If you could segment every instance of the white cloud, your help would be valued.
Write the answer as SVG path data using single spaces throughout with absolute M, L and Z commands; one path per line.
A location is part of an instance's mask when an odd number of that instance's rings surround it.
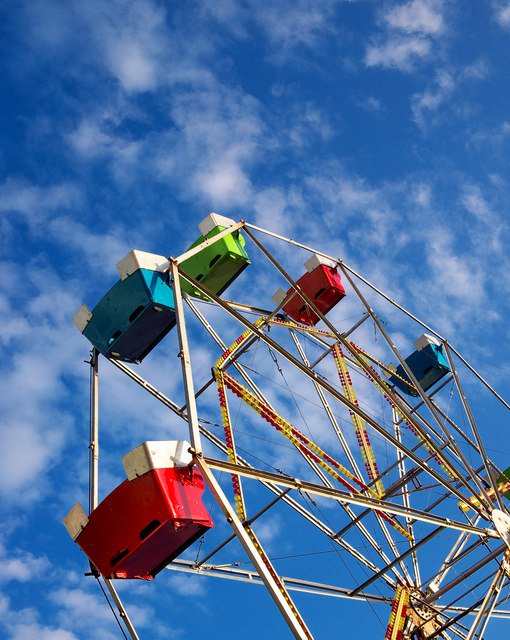
M 217 21 L 226 25 L 234 31 L 238 37 L 246 34 L 243 27 L 243 23 L 246 19 L 245 7 L 236 0 L 219 0 L 213 3 L 206 0 L 202 0 L 201 5 L 202 12 L 207 16 L 210 16 Z
M 463 193 L 461 195 L 461 201 L 465 208 L 472 213 L 478 218 L 482 220 L 488 220 L 491 215 L 491 212 L 489 206 L 484 197 L 479 187 L 471 186 L 465 188 Z
M 44 479 L 58 459 L 63 445 L 64 435 L 62 431 L 55 429 L 49 429 L 42 433 L 38 424 L 26 423 L 20 420 L 11 419 L 4 423 L 1 430 L 2 434 L 3 446 L 0 452 L 0 474 L 1 492 L 5 498 L 13 498 L 14 493 L 21 493 L 21 503 L 36 497 L 44 486 Z
M 430 205 L 431 197 L 431 189 L 430 185 L 424 184 L 417 184 L 414 189 L 413 192 L 417 203 L 424 207 L 428 207 Z
M 267 547 L 268 553 L 271 548 L 271 543 L 274 542 L 280 533 L 281 529 L 281 521 L 279 516 L 274 514 L 270 517 L 266 517 L 257 521 L 253 526 L 255 533 L 262 544 Z
M 108 48 L 108 56 L 111 70 L 118 78 L 124 88 L 128 91 L 144 91 L 156 89 L 157 83 L 157 73 L 158 69 L 156 60 L 144 50 L 144 46 L 139 43 L 133 42 L 128 37 L 124 41 L 120 40 L 114 44 L 110 44 Z
M 247 201 L 251 190 L 250 180 L 244 171 L 237 164 L 220 164 L 211 166 L 208 171 L 197 175 L 196 178 L 196 184 L 205 197 L 216 203 L 222 204 L 224 206 L 243 204 Z
M 415 121 L 422 129 L 426 123 L 426 116 L 433 112 L 436 112 L 443 103 L 452 95 L 456 88 L 456 84 L 450 72 L 444 70 L 437 72 L 434 82 L 423 93 L 414 95 L 412 101 L 412 109 Z
M 449 187 L 455 186 L 457 195 L 452 202 L 445 201 L 442 180 L 437 176 L 416 176 L 402 183 L 386 182 L 377 187 L 338 168 L 326 167 L 321 175 L 308 178 L 304 192 L 305 210 L 321 209 L 320 247 L 327 250 L 329 233 L 337 240 L 328 253 L 340 256 L 393 299 L 407 302 L 403 305 L 451 338 L 457 339 L 468 326 L 484 322 L 487 317 L 490 291 L 493 281 L 505 287 L 507 281 L 503 274 L 508 267 L 508 260 L 503 250 L 508 232 L 504 216 L 500 213 L 505 207 L 507 185 L 496 179 L 490 187 L 465 184 L 456 176 L 447 176 Z M 347 240 L 340 248 L 339 241 Z M 429 304 L 434 299 L 433 311 Z
M 379 191 L 362 178 L 337 169 L 330 175 L 314 175 L 307 178 L 306 183 L 307 188 L 322 201 L 321 207 L 323 211 L 323 220 L 327 223 L 329 228 L 334 229 L 338 221 L 338 211 L 342 211 L 342 220 L 347 223 L 353 220 L 360 221 L 360 213 L 363 218 L 367 211 L 376 208 L 381 202 L 381 195 Z M 353 225 L 352 231 L 356 232 L 357 225 Z M 320 226 L 319 231 L 324 230 Z M 307 209 L 305 204 L 303 209 Z
M 49 605 L 60 627 L 73 630 L 81 639 L 90 637 L 91 619 L 94 625 L 94 637 L 98 640 L 117 640 L 119 633 L 117 623 L 104 598 L 98 585 L 95 580 L 84 580 L 83 576 L 76 576 L 67 572 L 62 577 L 57 586 L 53 582 L 53 587 L 48 594 Z M 151 605 L 147 604 L 151 597 L 151 585 L 133 582 L 114 585 L 136 630 L 149 627 L 156 638 L 160 636 L 158 626 L 155 620 L 156 614 Z
M 189 38 L 180 33 L 172 32 L 167 22 L 166 8 L 151 0 L 117 0 L 107 3 L 96 0 L 91 0 L 85 5 L 77 0 L 71 0 L 64 5 L 53 0 L 34 0 L 26 12 L 24 30 L 27 34 L 27 44 L 40 54 L 50 56 L 56 54 L 67 56 L 65 72 L 77 75 L 90 72 L 90 63 L 95 64 L 97 71 L 116 80 L 120 89 L 127 95 L 152 91 L 167 83 L 173 75 L 182 76 L 179 66 L 186 68 L 189 75 L 190 61 L 198 55 L 189 44 Z M 86 50 L 88 66 L 84 71 L 82 65 L 82 56 L 72 54 L 77 49 Z M 199 54 L 208 44 L 204 38 L 202 45 L 195 47 Z
M 78 629 L 89 624 L 92 617 L 96 624 L 107 623 L 111 622 L 112 615 L 101 596 L 98 588 L 94 593 L 81 588 L 57 588 L 49 594 L 50 600 L 60 608 L 59 618 L 61 623 L 67 626 L 74 624 L 77 630 Z
M 115 640 L 118 636 L 118 629 L 109 610 L 99 594 L 92 598 L 84 591 L 55 587 L 63 583 L 75 581 L 75 574 L 59 571 L 58 567 L 52 567 L 51 578 L 46 582 L 38 581 L 36 590 L 26 592 L 26 596 L 34 605 L 28 608 L 15 608 L 16 597 L 10 599 L 0 596 L 0 611 L 2 615 L 2 629 L 6 632 L 5 640 L 24 640 L 38 637 L 42 640 L 76 640 L 90 636 L 91 620 L 94 625 L 94 637 L 98 640 Z M 76 615 L 66 616 L 66 611 L 76 604 L 72 596 L 79 591 L 79 603 Z M 48 575 L 48 561 L 45 561 L 44 572 Z M 39 576 L 40 571 L 32 573 L 32 579 Z M 37 559 L 31 558 L 31 565 Z M 27 553 L 24 560 L 30 557 Z M 50 600 L 45 599 L 46 594 Z
M 358 103 L 359 106 L 367 111 L 380 112 L 385 110 L 380 100 L 371 96 L 367 99 Z
M 417 64 L 424 61 L 437 54 L 438 40 L 444 31 L 444 23 L 441 11 L 442 7 L 440 0 L 414 0 L 403 4 L 389 8 L 381 13 L 381 22 L 385 27 L 385 33 L 376 38 L 372 44 L 366 48 L 365 64 L 370 67 L 379 66 L 407 72 L 413 71 Z
M 472 133 L 471 140 L 477 145 L 484 145 L 488 143 L 496 147 L 500 147 L 507 140 L 510 135 L 510 122 L 506 121 L 500 123 L 493 128 L 488 130 L 480 130 L 473 134 Z
M 365 64 L 370 67 L 375 66 L 379 66 L 397 69 L 403 71 L 409 71 L 413 69 L 416 61 L 423 59 L 428 57 L 431 51 L 432 45 L 429 39 L 421 37 L 413 37 L 397 36 L 392 38 L 380 45 L 375 45 L 368 47 L 365 57 Z
M 8 598 L 3 596 L 4 595 L 0 595 L 0 615 L 5 616 L 9 608 L 9 602 Z
M 263 228 L 270 229 L 275 232 L 280 233 L 288 231 L 289 219 L 292 215 L 287 211 L 288 203 L 286 195 L 281 189 L 271 188 L 257 192 L 253 204 L 255 212 L 255 224 Z
M 444 26 L 442 14 L 440 12 L 442 3 L 435 0 L 414 0 L 405 4 L 393 7 L 384 15 L 384 19 L 390 27 L 410 33 L 437 34 L 441 32 Z
M 425 301 L 428 297 L 426 290 L 431 296 L 433 291 L 440 291 L 443 298 L 441 306 L 450 307 L 449 315 L 444 309 L 444 319 L 453 325 L 456 321 L 460 323 L 465 311 L 466 306 L 483 308 L 485 297 L 485 271 L 480 263 L 474 260 L 472 255 L 463 251 L 456 250 L 453 237 L 449 231 L 430 228 L 426 247 L 427 251 L 427 262 L 431 269 L 431 276 L 427 285 L 421 292 Z M 450 327 L 449 335 L 455 335 L 454 328 Z M 473 316 L 470 321 L 474 321 Z
M 30 221 L 39 222 L 49 212 L 74 206 L 81 204 L 81 193 L 75 185 L 65 183 L 44 187 L 32 184 L 24 180 L 7 178 L 0 186 L 0 211 L 21 215 Z
M 98 233 L 91 231 L 94 221 L 85 224 L 80 219 L 80 212 L 83 206 L 82 193 L 72 184 L 62 184 L 45 187 L 39 187 L 26 181 L 7 179 L 0 187 L 0 211 L 4 211 L 14 223 L 20 218 L 28 223 L 31 239 L 40 245 L 39 264 L 25 264 L 23 268 L 30 268 L 31 278 L 36 277 L 41 271 L 41 264 L 49 257 L 52 247 L 57 246 L 74 249 L 67 255 L 68 262 L 62 270 L 66 272 L 74 261 L 81 262 L 86 261 L 96 273 L 110 274 L 112 285 L 118 276 L 114 265 L 133 248 L 134 236 L 123 226 L 121 215 L 108 229 Z M 20 335 L 26 327 L 26 320 L 21 313 L 15 317 L 6 316 L 0 334 L 6 339 L 11 335 Z M 8 263 L 0 263 L 1 270 L 5 272 L 10 281 L 20 277 L 19 269 Z M 58 274 L 45 273 L 58 287 Z M 0 294 L 0 308 L 9 304 Z M 51 294 L 47 294 L 46 301 L 50 304 Z M 66 291 L 68 287 L 62 286 L 61 293 Z M 46 285 L 41 278 L 37 284 Z M 140 233 L 137 240 L 141 241 Z
M 26 318 L 9 314 L 9 301 L 7 296 L 1 295 L 0 298 L 0 312 L 4 315 L 5 320 L 0 327 L 0 340 L 6 347 L 13 339 L 30 336 L 31 331 L 31 326 Z
M 311 141 L 319 139 L 326 140 L 331 137 L 333 131 L 324 112 L 313 104 L 309 102 L 300 107 L 294 109 L 289 118 L 291 124 L 282 131 L 283 145 L 287 145 L 285 138 L 287 136 L 293 148 L 298 149 L 307 147 Z
M 497 19 L 500 25 L 504 27 L 510 27 L 510 3 L 503 6 L 499 7 L 497 11 Z
M 21 624 L 10 625 L 9 634 L 6 640 L 26 640 L 29 638 L 37 638 L 40 640 L 78 640 L 78 637 L 73 633 L 64 629 L 44 626 L 36 623 L 34 624 Z
M 333 32 L 333 16 L 338 4 L 333 0 L 325 0 L 321 3 L 311 4 L 305 0 L 285 0 L 275 3 L 270 0 L 249 0 L 245 3 L 237 3 L 230 0 L 219 0 L 213 4 L 203 0 L 203 14 L 211 17 L 221 24 L 239 38 L 247 37 L 249 23 L 253 21 L 260 27 L 270 46 L 273 58 L 282 59 L 299 46 L 303 46 L 316 49 L 321 46 L 321 39 Z
M 470 233 L 474 246 L 478 247 L 482 253 L 489 248 L 492 255 L 497 255 L 501 253 L 505 244 L 504 240 L 508 227 L 506 220 L 501 218 L 495 210 L 482 190 L 478 185 L 471 184 L 467 184 L 462 187 L 460 194 L 460 203 L 467 211 L 473 215 L 475 219 L 470 221 Z
M 99 63 L 103 63 L 112 75 L 116 77 L 123 89 L 128 92 L 142 92 L 155 89 L 165 76 L 165 63 L 168 59 L 171 36 L 166 27 L 165 21 L 166 11 L 151 0 L 142 0 L 135 2 L 128 0 L 120 0 L 106 4 L 94 0 L 85 7 L 76 1 L 71 20 L 78 18 L 87 31 L 91 46 L 91 53 Z
M 197 597 L 204 596 L 206 590 L 204 581 L 199 577 L 186 575 L 172 572 L 171 578 L 166 578 L 172 591 L 181 597 Z
M 425 129 L 430 124 L 434 122 L 434 117 L 444 109 L 455 113 L 456 119 L 472 112 L 472 108 L 465 99 L 459 97 L 462 88 L 469 86 L 475 81 L 485 79 L 490 71 L 483 60 L 479 60 L 461 69 L 439 69 L 432 80 L 423 92 L 414 94 L 411 100 L 411 104 L 414 120 L 421 129 Z M 457 99 L 453 100 L 454 95 Z
M 119 277 L 115 266 L 118 261 L 134 248 L 128 242 L 127 235 L 120 226 L 114 226 L 104 233 L 95 233 L 87 226 L 68 217 L 55 217 L 47 227 L 54 239 L 58 238 L 70 248 L 77 253 L 81 260 L 85 259 L 89 269 L 89 273 L 102 274 L 107 274 L 111 287 Z
M 275 46 L 287 49 L 303 44 L 309 47 L 317 45 L 323 35 L 331 31 L 331 23 L 329 19 L 332 14 L 333 4 L 329 2 L 318 4 L 311 4 L 305 0 L 299 0 L 291 2 L 259 2 L 255 4 L 256 9 L 255 18 L 263 28 L 270 42 Z
M 69 134 L 68 139 L 73 148 L 79 153 L 89 158 L 102 154 L 112 146 L 112 137 L 101 131 L 97 123 L 89 121 L 82 121 L 79 125 L 76 130 Z
M 0 582 L 8 582 L 12 581 L 27 582 L 36 578 L 49 568 L 49 560 L 45 557 L 35 557 L 32 553 L 8 550 L 8 552 L 4 549 L 2 555 L 7 555 L 10 557 L 0 557 Z
M 63 448 L 73 432 L 74 421 L 68 409 L 58 406 L 66 401 L 67 388 L 62 381 L 65 376 L 70 383 L 80 365 L 79 333 L 72 330 L 70 319 L 79 303 L 65 290 L 69 283 L 41 265 L 41 261 L 36 260 L 14 270 L 15 277 L 2 278 L 0 297 L 9 302 L 5 305 L 3 316 L 9 330 L 3 337 L 10 356 L 2 361 L 1 373 L 4 380 L 2 396 L 0 400 L 2 442 L 0 472 L 2 495 L 6 502 L 14 500 L 19 504 L 24 504 L 41 496 L 48 488 L 48 477 L 53 467 L 58 464 Z M 0 274 L 7 277 L 11 272 L 10 264 L 0 263 Z M 19 288 L 19 278 L 25 283 Z
M 111 127 L 107 116 L 103 116 L 98 118 L 89 117 L 81 121 L 75 130 L 68 134 L 66 138 L 73 150 L 87 160 L 98 158 L 110 157 L 118 163 L 131 163 L 137 160 L 140 150 L 140 143 L 127 139 L 125 139 L 109 130 Z
M 218 84 L 201 91 L 184 91 L 172 102 L 171 113 L 175 126 L 168 138 L 158 142 L 152 154 L 154 164 L 159 171 L 161 181 L 171 179 L 179 190 L 188 193 L 198 194 L 208 202 L 208 207 L 219 208 L 244 204 L 251 193 L 251 184 L 247 171 L 258 160 L 262 150 L 261 142 L 264 138 L 264 126 L 258 101 L 238 90 L 230 90 Z

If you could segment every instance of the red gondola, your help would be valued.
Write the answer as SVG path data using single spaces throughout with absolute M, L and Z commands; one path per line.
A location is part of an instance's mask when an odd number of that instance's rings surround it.
M 201 500 L 204 489 L 204 482 L 198 470 L 190 465 L 182 466 L 182 456 L 172 460 L 167 453 L 177 448 L 182 452 L 184 443 L 160 442 L 150 442 L 142 444 L 122 459 L 129 477 L 103 500 L 88 518 L 78 502 L 64 520 L 70 534 L 101 574 L 107 578 L 137 578 L 150 580 L 171 561 L 214 525 Z
M 315 254 L 304 263 L 307 271 L 296 283 L 313 303 L 322 314 L 326 315 L 346 294 L 336 267 L 335 263 Z M 298 294 L 294 289 L 290 288 L 286 294 L 281 288 L 271 297 L 275 303 L 280 304 L 284 299 L 288 299 L 282 310 L 293 319 L 300 323 L 313 326 L 319 322 L 319 316 Z

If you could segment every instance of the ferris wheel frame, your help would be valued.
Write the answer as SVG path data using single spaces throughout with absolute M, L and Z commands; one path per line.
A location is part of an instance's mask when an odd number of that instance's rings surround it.
M 409 624 L 406 637 L 434 638 L 446 633 L 468 614 L 476 616 L 467 632 L 457 631 L 459 637 L 469 640 L 482 637 L 488 621 L 498 605 L 498 597 L 509 575 L 510 523 L 509 512 L 501 496 L 494 472 L 501 472 L 488 457 L 456 369 L 455 357 L 509 410 L 509 405 L 447 340 L 381 291 L 342 261 L 303 244 L 253 225 L 242 220 L 176 258 L 169 258 L 169 272 L 173 290 L 185 405 L 180 407 L 119 359 L 107 357 L 110 362 L 187 423 L 193 461 L 233 531 L 232 535 L 198 563 L 176 559 L 167 567 L 174 570 L 263 583 L 294 637 L 303 640 L 311 640 L 312 635 L 287 592 L 293 590 L 392 604 L 403 621 L 406 608 L 399 601 L 399 570 L 413 582 L 403 561 L 411 556 L 416 581 L 421 582 L 416 551 L 445 529 L 458 530 L 460 537 L 434 577 L 437 589 L 429 592 L 408 587 L 407 598 L 412 597 L 423 614 L 424 622 Z M 256 469 L 238 454 L 234 463 L 206 456 L 203 445 L 204 437 L 223 453 L 228 453 L 225 443 L 200 422 L 196 400 L 213 381 L 214 377 L 199 390 L 195 389 L 184 311 L 185 303 L 225 354 L 229 348 L 201 313 L 191 298 L 180 291 L 182 278 L 240 324 L 253 340 L 260 340 L 312 382 L 326 411 L 329 405 L 326 396 L 334 398 L 386 440 L 397 451 L 399 480 L 383 498 L 361 491 L 356 493 L 335 487 L 314 460 L 306 460 L 321 481 L 316 483 Z M 316 364 L 308 362 L 295 337 L 300 326 L 289 327 L 301 360 L 268 335 L 264 328 L 281 315 L 284 300 L 273 311 L 248 306 L 221 298 L 180 268 L 181 262 L 239 229 L 243 231 L 294 291 L 317 315 L 333 338 L 344 348 L 351 362 L 380 385 L 385 385 L 368 361 L 357 352 L 348 336 L 369 318 L 411 382 L 421 405 L 427 408 L 435 423 L 433 437 L 415 417 L 413 409 L 401 396 L 386 385 L 384 389 L 393 408 L 395 433 L 391 434 L 363 409 L 314 371 Z M 259 541 L 250 534 L 249 525 L 278 502 L 284 502 L 362 563 L 374 575 L 354 589 L 277 576 Z M 362 283 L 430 333 L 443 345 L 453 381 L 460 399 L 475 442 L 449 422 L 421 385 L 357 284 Z M 346 331 L 340 332 L 317 307 L 257 237 L 255 233 L 264 234 L 334 262 L 364 309 L 363 318 Z M 448 492 L 462 502 L 468 500 L 462 489 L 472 498 L 471 508 L 476 515 L 474 521 L 463 522 L 411 507 L 406 487 L 415 475 L 424 471 Z M 399 554 L 385 533 L 395 558 L 391 559 L 372 542 L 361 521 L 368 512 L 402 517 L 412 534 L 412 523 L 419 521 L 434 525 L 435 529 L 420 540 L 412 539 L 409 548 Z M 215 476 L 215 470 L 258 481 L 276 496 L 258 513 L 242 521 Z M 439 606 L 436 600 L 500 555 L 501 562 L 483 599 L 472 606 Z M 99 421 L 98 416 L 98 370 L 99 352 L 94 347 L 91 358 L 90 399 L 90 455 L 89 512 L 98 506 Z M 290 495 L 291 490 L 338 501 L 351 520 L 339 533 L 331 530 Z M 477 547 L 494 539 L 503 542 L 445 586 L 439 586 L 471 535 L 478 536 Z M 238 539 L 255 571 L 219 568 L 206 562 L 234 537 Z M 342 538 L 351 527 L 358 527 L 380 555 L 383 565 L 379 567 Z M 427 444 L 429 455 L 423 458 L 403 443 L 398 431 L 399 416 L 410 422 Z M 242 350 L 228 356 L 228 366 L 233 366 L 256 397 L 266 400 L 239 360 Z M 131 638 L 139 639 L 111 579 L 103 578 Z M 474 470 L 446 424 L 480 453 L 482 465 Z M 395 599 L 370 593 L 365 590 L 379 578 L 396 591 Z M 451 482 L 428 463 L 435 457 L 455 473 L 456 483 Z M 392 491 L 402 490 L 402 504 L 387 500 Z M 262 324 L 253 323 L 244 314 L 248 310 L 263 318 Z M 350 509 L 353 505 L 364 509 L 358 516 Z M 510 618 L 510 611 L 498 609 L 499 615 Z M 406 459 L 415 465 L 410 471 L 405 468 Z M 404 637 L 391 629 L 391 638 Z M 478 526 L 479 519 L 485 520 L 490 526 Z

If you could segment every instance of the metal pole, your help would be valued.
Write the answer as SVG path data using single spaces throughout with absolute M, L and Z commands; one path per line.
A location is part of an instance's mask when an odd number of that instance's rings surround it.
M 417 551 L 421 547 L 445 529 L 445 527 L 438 527 L 429 534 L 398 557 L 391 563 L 379 572 L 351 591 L 349 595 L 354 596 L 358 594 L 367 586 L 371 584 L 383 575 L 387 571 L 407 557 Z
M 393 598 L 376 594 L 372 594 L 362 593 L 352 598 L 349 594 L 350 589 L 335 585 L 323 584 L 297 578 L 279 576 L 287 590 L 295 590 L 313 594 L 339 598 L 346 598 L 359 601 L 371 602 L 376 602 L 386 604 L 391 604 Z M 217 566 L 208 564 L 197 567 L 192 561 L 177 559 L 166 567 L 168 570 L 177 571 L 218 578 L 247 582 L 254 585 L 263 585 L 257 572 L 228 566 Z
M 315 484 L 308 481 L 292 478 L 286 475 L 282 475 L 208 457 L 205 462 L 213 469 L 272 483 L 324 497 L 342 501 L 352 504 L 389 513 L 393 515 L 409 516 L 416 520 L 461 531 L 472 533 L 480 536 L 500 539 L 500 535 L 493 529 L 479 528 L 440 516 L 431 515 L 426 512 L 412 508 L 408 509 L 400 505 L 366 495 L 362 493 L 353 493 L 348 491 Z
M 98 367 L 99 351 L 93 347 L 90 363 L 91 367 L 90 374 L 90 433 L 89 456 L 89 513 L 95 510 L 98 504 L 98 476 L 99 454 L 99 435 L 98 412 L 98 392 L 99 388 L 98 371 Z M 131 622 L 126 610 L 110 579 L 102 577 L 118 610 L 119 615 L 132 639 L 133 640 L 140 640 L 134 627 Z M 97 570 L 92 573 L 96 575 L 96 579 L 99 580 L 99 576 Z
M 244 227 L 244 220 L 234 224 L 215 235 L 209 238 L 204 239 L 200 244 L 187 250 L 187 251 L 176 258 L 171 258 L 169 262 L 174 261 L 178 264 L 188 259 L 227 236 Z
M 115 589 L 111 580 L 104 578 L 104 581 L 117 607 L 120 616 L 125 625 L 128 632 L 133 640 L 139 640 L 139 637 L 130 619 L 122 602 Z
M 268 504 L 262 509 L 253 516 L 244 522 L 244 526 L 250 525 L 273 506 L 278 502 L 286 495 L 291 491 L 291 488 L 287 488 L 284 492 L 278 495 Z M 234 539 L 236 538 L 236 534 L 232 534 L 199 562 L 196 562 L 195 565 L 197 568 L 203 565 L 212 557 Z
M 233 508 L 230 504 L 202 455 L 195 455 L 195 462 L 208 486 L 251 561 L 294 636 L 299 640 L 311 640 L 312 636 L 306 627 L 301 626 L 283 594 L 277 587 L 267 567 Z
M 489 384 L 462 356 L 459 352 L 454 349 L 450 344 L 450 349 L 455 353 L 455 354 L 464 364 L 482 383 L 507 409 L 510 409 L 510 404 L 507 403 Z
M 505 573 L 502 565 L 497 572 L 493 581 L 488 591 L 472 625 L 466 640 L 474 640 L 477 629 L 482 621 L 484 615 L 488 614 L 478 636 L 480 638 L 481 638 L 489 617 L 495 605 L 501 587 L 502 579 L 504 581 Z M 493 597 L 494 599 L 491 606 L 488 605 Z
M 411 555 L 415 577 L 415 587 L 421 582 L 419 567 L 416 552 L 417 551 L 413 551 Z M 399 477 L 401 481 L 406 476 L 405 462 L 404 457 L 398 453 L 398 461 Z M 402 440 L 400 428 L 398 421 L 398 416 L 395 410 L 393 410 L 393 418 L 395 437 L 401 442 Z M 403 504 L 406 508 L 410 508 L 410 501 L 408 488 L 407 484 L 403 484 L 402 489 L 402 496 Z M 413 525 L 410 518 L 406 516 L 406 523 L 408 531 L 412 539 L 410 543 L 411 548 L 415 543 L 415 539 Z
M 380 556 L 384 562 L 389 563 L 390 561 L 365 527 L 357 521 L 356 517 L 349 506 L 345 503 L 338 501 L 340 505 Z M 227 347 L 189 298 L 186 302 L 218 345 L 225 351 Z M 233 365 L 240 373 L 256 396 L 270 406 L 270 404 L 265 398 L 257 386 L 245 372 L 243 367 L 237 361 L 232 360 Z M 314 384 L 336 432 L 342 444 L 343 435 L 340 430 L 322 390 L 314 380 Z M 308 458 L 300 451 L 304 459 L 327 486 L 333 486 L 329 481 L 327 477 L 320 469 L 316 463 Z M 308 361 L 294 331 L 291 328 L 290 333 L 305 364 L 309 366 Z M 353 466 L 354 471 L 361 477 L 361 474 L 348 447 L 347 443 L 344 439 L 343 448 Z M 379 515 L 377 514 L 378 520 L 381 527 L 387 538 L 389 535 Z M 398 573 L 394 570 L 397 579 L 402 579 Z M 393 544 L 395 557 L 399 556 Z M 330 352 L 328 348 L 326 354 Z M 405 566 L 402 570 L 406 571 Z M 363 320 L 367 318 L 365 315 Z
M 488 555 L 483 558 L 470 568 L 462 573 L 449 583 L 434 593 L 426 597 L 424 601 L 428 603 L 434 602 L 438 599 L 445 593 L 466 579 L 478 570 L 494 559 L 504 551 L 508 549 L 507 545 L 503 544 Z
M 450 569 L 455 558 L 461 553 L 469 538 L 469 534 L 465 533 L 461 533 L 448 555 L 445 559 L 440 569 L 433 580 L 431 580 L 427 590 L 430 592 L 434 592 L 438 590 L 441 583 Z M 476 518 L 475 523 L 477 523 L 479 518 Z
M 189 349 L 182 302 L 180 280 L 177 264 L 175 260 L 170 259 L 170 272 L 172 283 L 180 349 L 179 356 L 181 360 L 182 372 L 186 399 L 187 415 L 191 445 L 197 454 L 202 452 L 201 442 L 193 383 Z
M 206 330 L 216 343 L 224 352 L 227 350 L 227 346 L 219 336 L 207 320 L 202 314 L 190 298 L 186 296 L 185 301 L 199 320 Z M 246 372 L 244 368 L 236 360 L 232 360 L 232 364 L 243 378 L 255 395 L 261 400 L 268 403 L 267 399 L 262 394 L 251 378 Z
M 455 557 L 447 562 L 446 567 L 448 569 L 466 557 L 481 545 L 486 545 L 486 540 L 480 537 L 473 543 L 463 551 L 455 555 Z M 423 581 L 423 583 L 418 587 L 421 592 L 426 588 L 428 584 L 434 581 L 440 574 L 442 570 L 444 565 L 442 565 L 441 569 L 430 577 Z
M 339 427 L 323 391 L 314 379 L 313 383 L 319 397 L 338 438 L 351 465 L 355 473 L 362 479 L 362 475 L 354 459 L 347 443 Z M 374 549 L 387 564 L 394 573 L 398 580 L 402 580 L 394 566 L 370 533 L 354 514 L 350 506 L 339 500 L 338 502 L 351 519 L 353 525 L 357 527 Z M 380 514 L 375 513 L 379 525 L 388 542 L 396 558 L 399 555 L 393 542 L 385 526 Z M 290 329 L 291 336 L 305 365 L 309 367 L 309 362 L 303 349 L 296 335 L 295 331 Z M 329 480 L 324 474 L 319 474 L 325 485 L 333 488 L 333 484 Z M 412 581 L 406 567 L 402 563 L 401 568 L 411 586 Z M 308 462 L 308 458 L 302 454 L 306 462 Z
M 98 464 L 99 454 L 98 431 L 98 359 L 99 353 L 95 346 L 92 350 L 90 364 L 90 431 L 89 454 L 89 514 L 97 507 L 98 501 Z
M 355 460 L 348 444 L 341 430 L 322 389 L 315 380 L 312 380 L 313 383 L 318 396 L 345 454 L 354 472 L 359 478 L 363 477 L 361 472 Z M 290 328 L 290 334 L 304 364 L 311 369 L 312 369 L 304 351 L 298 339 L 294 330 Z M 331 350 L 328 351 L 331 355 Z
M 405 477 L 394 482 L 385 492 L 385 499 L 387 499 L 395 494 L 400 488 L 405 486 L 424 471 L 416 465 L 406 473 Z M 354 523 L 350 523 L 335 534 L 339 537 L 344 536 L 352 527 Z M 362 519 L 372 511 L 370 509 L 366 509 L 359 514 L 356 519 L 358 521 Z M 386 471 L 379 475 L 379 478 L 381 478 L 395 467 L 398 467 L 398 461 L 390 466 Z M 426 462 L 433 458 L 433 454 L 431 454 L 423 460 Z M 420 442 L 413 450 L 413 452 L 423 445 Z M 428 506 L 424 511 L 426 512 L 431 510 Z M 447 493 L 444 497 L 448 497 L 451 493 Z M 412 519 L 411 524 L 415 523 Z
M 489 609 L 485 613 L 485 619 L 482 624 L 479 633 L 479 638 L 482 639 L 484 633 L 488 623 L 493 614 L 495 608 L 497 604 L 498 598 L 504 583 L 505 577 L 505 572 L 503 572 L 501 576 L 499 584 L 496 586 L 494 594 L 492 603 Z

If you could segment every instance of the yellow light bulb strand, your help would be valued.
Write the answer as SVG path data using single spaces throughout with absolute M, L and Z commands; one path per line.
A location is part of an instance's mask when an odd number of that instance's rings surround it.
M 377 479 L 379 475 L 378 469 L 375 457 L 363 419 L 358 416 L 355 412 L 349 410 L 351 418 L 362 454 L 369 479 L 372 481 Z M 358 401 L 353 386 L 344 355 L 339 343 L 332 346 L 332 351 L 339 377 L 345 396 L 354 404 L 359 407 Z M 375 487 L 380 498 L 384 497 L 385 493 L 384 487 L 381 480 L 377 480 Z
M 352 492 L 359 494 L 360 492 L 339 473 L 344 475 L 358 485 L 363 490 L 379 500 L 378 494 L 334 459 L 306 436 L 285 420 L 268 405 L 259 399 L 236 380 L 228 372 L 223 372 L 223 379 L 225 386 L 285 436 L 298 450 L 318 464 L 330 475 Z M 383 519 L 408 539 L 412 541 L 410 534 L 397 522 L 392 519 L 383 511 L 375 510 Z

